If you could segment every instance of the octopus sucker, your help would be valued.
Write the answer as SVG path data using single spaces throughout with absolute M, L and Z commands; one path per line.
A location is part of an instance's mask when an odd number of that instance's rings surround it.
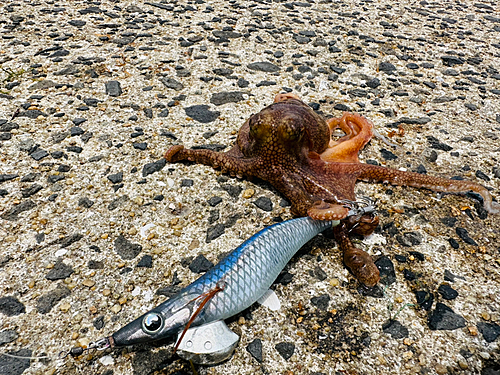
M 291 202 L 291 213 L 296 216 L 309 216 L 318 220 L 342 220 L 349 226 L 338 235 L 339 247 L 344 250 L 344 263 L 360 281 L 368 285 L 378 278 L 378 272 L 369 255 L 351 245 L 348 235 L 352 233 L 371 235 L 379 220 L 371 216 L 357 218 L 355 223 L 347 215 L 348 210 L 341 202 L 356 200 L 354 189 L 358 180 L 421 188 L 450 193 L 462 193 L 473 191 L 482 196 L 485 208 L 489 213 L 500 214 L 500 204 L 494 201 L 487 188 L 474 182 L 462 180 L 453 180 L 359 162 L 358 154 L 376 133 L 371 122 L 358 114 L 345 113 L 339 118 L 326 119 L 314 111 L 294 94 L 277 94 L 273 103 L 250 117 L 241 127 L 235 144 L 228 152 L 217 152 L 205 149 L 191 150 L 179 145 L 172 146 L 164 156 L 170 162 L 189 160 L 221 169 L 237 176 L 257 177 L 270 183 Z M 332 141 L 332 134 L 339 127 L 346 135 L 336 141 Z

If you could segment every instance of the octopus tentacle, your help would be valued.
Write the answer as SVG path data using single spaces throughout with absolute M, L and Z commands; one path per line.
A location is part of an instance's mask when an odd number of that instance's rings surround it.
M 371 213 L 360 216 L 356 215 L 357 216 L 350 216 L 345 220 L 349 228 L 349 233 L 357 234 L 363 236 L 368 236 L 372 234 L 379 223 L 379 217 Z
M 308 216 L 315 220 L 340 220 L 345 218 L 348 214 L 348 208 L 340 204 L 336 204 L 328 203 L 322 200 L 320 201 L 316 201 L 307 211 Z
M 439 192 L 458 193 L 465 193 L 469 191 L 475 192 L 481 195 L 483 199 L 484 208 L 489 212 L 495 214 L 500 214 L 500 203 L 494 202 L 490 193 L 485 187 L 475 182 L 463 180 L 453 180 L 445 178 L 432 176 L 411 172 L 402 171 L 369 164 L 353 164 L 352 168 L 357 168 L 358 172 L 358 179 L 363 180 L 376 181 L 401 186 L 409 186 L 419 188 L 424 188 Z
M 170 162 L 176 162 L 186 160 L 205 165 L 211 166 L 214 168 L 220 168 L 224 172 L 230 172 L 237 175 L 255 176 L 256 160 L 251 158 L 247 159 L 242 159 L 231 155 L 227 153 L 221 153 L 205 149 L 194 150 L 190 149 L 186 149 L 181 145 L 174 145 L 164 155 L 165 159 Z
M 368 120 L 359 115 L 345 112 L 341 118 L 333 118 L 326 121 L 331 131 L 337 128 L 342 129 L 347 135 L 336 141 L 330 141 L 329 147 L 325 151 L 320 154 L 321 159 L 328 162 L 351 163 L 359 163 L 358 153 L 370 140 L 373 136 L 372 127 L 373 129 L 373 124 Z
M 356 278 L 359 281 L 369 287 L 372 287 L 376 285 L 380 279 L 380 273 L 373 260 L 369 254 L 362 250 L 355 247 L 354 246 L 348 236 L 348 231 L 345 223 L 341 223 L 341 224 L 333 228 L 334 237 L 337 242 L 339 247 L 343 253 L 343 259 L 345 264 Z

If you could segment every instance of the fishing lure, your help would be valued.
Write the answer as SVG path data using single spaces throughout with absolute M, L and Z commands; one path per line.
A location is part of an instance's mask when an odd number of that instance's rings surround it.
M 91 349 L 103 350 L 164 339 L 179 334 L 174 352 L 179 348 L 185 336 L 189 336 L 192 348 L 183 347 L 183 357 L 191 359 L 197 338 L 206 335 L 207 329 L 201 329 L 210 325 L 210 332 L 229 330 L 222 321 L 247 308 L 265 295 L 276 278 L 295 253 L 312 238 L 329 227 L 338 225 L 340 221 L 316 221 L 308 217 L 304 217 L 275 224 L 262 230 L 243 243 L 202 276 L 169 299 L 128 324 L 109 336 L 91 343 L 87 349 L 73 348 L 66 355 L 78 356 Z M 214 364 L 229 357 L 237 343 L 233 341 L 215 357 L 213 347 L 205 348 L 209 356 L 198 362 Z M 372 206 L 351 210 L 353 215 L 359 214 L 359 210 L 373 210 Z M 225 336 L 220 333 L 219 338 Z

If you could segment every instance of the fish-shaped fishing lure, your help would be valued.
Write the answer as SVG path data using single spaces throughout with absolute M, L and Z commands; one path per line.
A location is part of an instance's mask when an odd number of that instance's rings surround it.
M 262 230 L 243 243 L 202 276 L 166 301 L 120 329 L 110 336 L 91 343 L 89 349 L 105 349 L 149 342 L 167 338 L 179 334 L 175 350 L 181 342 L 189 327 L 199 327 L 231 317 L 250 306 L 264 296 L 276 278 L 295 253 L 307 242 L 321 232 L 333 225 L 338 225 L 340 221 L 317 221 L 304 217 L 274 224 Z

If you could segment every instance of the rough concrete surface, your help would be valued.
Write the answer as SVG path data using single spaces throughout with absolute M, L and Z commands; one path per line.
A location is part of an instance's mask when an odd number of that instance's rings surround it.
M 166 299 L 166 295 L 198 278 L 198 273 L 266 225 L 292 217 L 278 192 L 264 182 L 238 179 L 199 165 L 166 163 L 162 156 L 170 146 L 181 143 L 189 147 L 209 144 L 217 150 L 233 145 L 238 129 L 249 116 L 271 103 L 277 92 L 292 91 L 326 116 L 339 116 L 345 109 L 363 114 L 396 148 L 375 137 L 361 153 L 362 161 L 449 177 L 457 176 L 484 184 L 498 200 L 500 193 L 500 7 L 496 1 L 320 1 L 164 0 L 146 1 L 3 0 L 0 7 L 0 374 L 193 374 L 192 366 L 171 354 L 171 344 L 135 347 L 78 358 L 58 359 L 58 353 L 107 335 Z M 486 214 L 474 196 L 440 195 L 426 190 L 359 183 L 356 193 L 375 199 L 382 223 L 374 235 L 356 243 L 372 255 L 387 274 L 380 297 L 364 296 L 342 263 L 333 238 L 319 235 L 295 256 L 274 287 L 283 307 L 275 312 L 258 305 L 231 320 L 228 326 L 242 337 L 232 359 L 213 367 L 195 366 L 197 374 L 499 374 L 500 370 L 500 217 Z M 48 358 L 32 359 L 10 357 L 5 354 Z

